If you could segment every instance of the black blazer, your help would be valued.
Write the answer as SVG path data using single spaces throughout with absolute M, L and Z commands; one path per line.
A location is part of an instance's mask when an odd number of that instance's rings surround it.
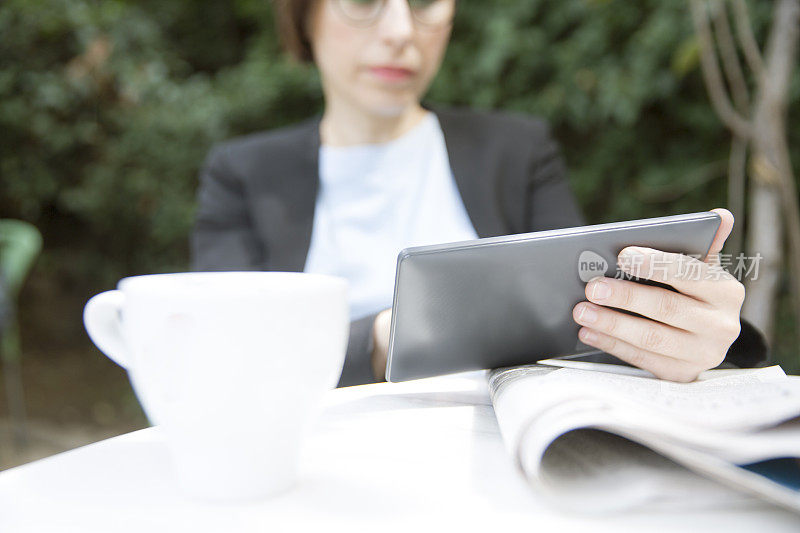
M 193 269 L 205 271 L 245 270 L 286 271 L 303 271 L 310 243 L 318 185 L 319 116 L 293 126 L 234 139 L 213 148 L 201 172 L 197 214 L 191 243 Z M 436 109 L 436 113 L 443 132 L 452 171 L 467 212 L 479 237 L 485 237 L 584 225 L 584 220 L 566 181 L 564 163 L 545 123 L 528 117 L 504 113 Z M 351 323 L 350 338 L 340 386 L 374 382 L 370 365 L 373 315 Z M 751 326 L 743 321 L 741 335 L 728 352 L 727 362 L 750 367 L 766 358 L 764 338 Z

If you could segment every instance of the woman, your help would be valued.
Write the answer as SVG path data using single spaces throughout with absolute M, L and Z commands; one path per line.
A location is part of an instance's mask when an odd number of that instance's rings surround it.
M 192 243 L 194 268 L 201 270 L 264 270 L 316 272 L 342 276 L 350 280 L 352 317 L 349 347 L 340 386 L 377 380 L 384 374 L 396 256 L 399 249 L 410 246 L 581 225 L 585 224 L 564 178 L 565 170 L 556 145 L 542 121 L 499 113 L 427 109 L 419 103 L 440 66 L 450 35 L 457 0 L 285 0 L 276 3 L 279 27 L 288 50 L 303 61 L 313 61 L 320 72 L 325 102 L 324 113 L 299 125 L 230 141 L 213 149 L 202 172 L 198 214 Z M 680 292 L 609 278 L 590 281 L 586 288 L 587 300 L 573 309 L 581 340 L 667 379 L 687 381 L 724 360 L 749 366 L 765 358 L 765 346 L 758 332 L 738 318 L 745 291 L 740 282 L 724 272 L 722 280 L 689 281 L 664 278 Z M 622 253 L 644 253 L 644 267 L 657 260 L 673 274 L 686 256 L 626 248 Z M 719 252 L 734 223 L 730 212 L 718 210 L 723 220 L 708 257 Z M 701 272 L 720 270 L 715 261 L 708 258 Z M 613 308 L 635 311 L 644 317 L 631 316 Z

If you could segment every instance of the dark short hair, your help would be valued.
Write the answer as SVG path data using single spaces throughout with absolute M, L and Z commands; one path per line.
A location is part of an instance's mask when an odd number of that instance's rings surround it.
M 313 62 L 313 53 L 306 25 L 309 17 L 310 10 L 316 0 L 273 0 L 277 29 L 283 48 L 287 53 L 298 61 L 306 63 Z

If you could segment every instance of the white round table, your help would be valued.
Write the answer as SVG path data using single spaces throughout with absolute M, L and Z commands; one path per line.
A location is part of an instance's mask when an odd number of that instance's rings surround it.
M 186 499 L 178 489 L 158 428 L 151 428 L 116 437 L 0 473 L 0 533 L 33 532 L 129 532 L 148 533 L 164 531 L 227 532 L 276 531 L 317 529 L 445 531 L 510 528 L 533 531 L 788 531 L 800 531 L 800 517 L 767 504 L 733 505 L 729 508 L 688 510 L 677 513 L 627 513 L 596 516 L 569 514 L 547 505 L 529 488 L 504 447 L 487 391 L 483 372 L 396 384 L 387 383 L 340 389 L 328 393 L 325 409 L 303 452 L 300 484 L 285 494 L 255 504 L 203 504 Z

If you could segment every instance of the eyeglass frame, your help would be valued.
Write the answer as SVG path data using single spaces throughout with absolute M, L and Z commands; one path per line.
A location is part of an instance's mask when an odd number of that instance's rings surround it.
M 381 17 L 384 13 L 387 5 L 390 0 L 375 0 L 381 2 L 380 8 L 376 12 L 374 16 L 364 21 L 358 21 L 349 16 L 341 6 L 341 2 L 349 0 L 329 0 L 334 4 L 334 8 L 345 21 L 352 26 L 360 28 L 366 28 L 375 24 Z M 415 22 L 425 28 L 433 30 L 447 27 L 453 24 L 458 3 L 458 0 L 453 0 L 453 13 L 448 21 L 440 24 L 433 24 L 427 23 L 421 20 L 414 14 L 414 10 L 410 5 L 409 0 L 405 0 L 409 5 L 409 9 Z

